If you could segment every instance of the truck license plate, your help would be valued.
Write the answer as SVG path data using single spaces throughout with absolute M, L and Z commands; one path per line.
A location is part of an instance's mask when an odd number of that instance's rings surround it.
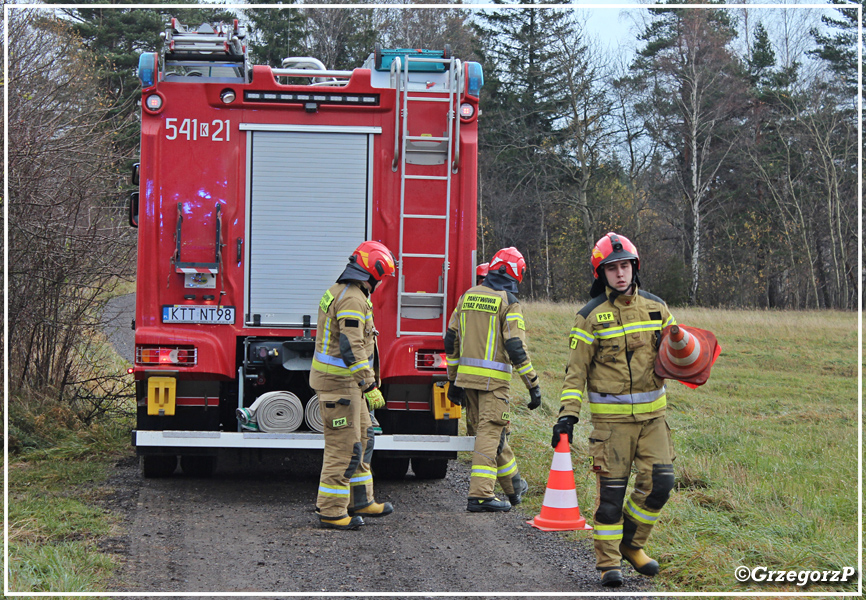
M 221 324 L 234 324 L 235 320 L 235 307 L 229 306 L 201 305 L 173 305 L 173 306 L 162 306 L 162 323 L 169 323 Z

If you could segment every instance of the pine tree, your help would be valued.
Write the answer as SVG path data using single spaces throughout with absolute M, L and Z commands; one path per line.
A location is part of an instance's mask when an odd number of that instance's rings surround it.
M 253 64 L 268 65 L 274 67 L 280 67 L 283 59 L 290 56 L 296 56 L 302 53 L 301 47 L 306 17 L 301 8 L 284 8 L 272 0 L 267 4 L 275 4 L 275 8 L 255 8 L 245 9 L 244 13 L 248 21 L 248 39 L 250 60 Z
M 826 62 L 829 68 L 836 76 L 842 88 L 852 96 L 856 96 L 858 83 L 858 61 L 857 50 L 858 28 L 858 10 L 850 5 L 854 3 L 863 5 L 863 0 L 831 0 L 831 4 L 838 5 L 838 18 L 825 16 L 820 20 L 831 30 L 828 34 L 815 29 L 811 32 L 819 48 L 809 52 L 809 54 Z
M 560 65 L 556 60 L 560 43 L 567 35 L 570 24 L 568 12 L 548 6 L 512 7 L 502 0 L 495 0 L 502 8 L 480 12 L 476 19 L 477 49 L 485 72 L 485 84 L 481 101 L 483 126 L 480 130 L 481 202 L 488 221 L 479 223 L 488 233 L 490 248 L 516 245 L 530 264 L 529 292 L 545 295 L 550 284 L 545 280 L 546 246 L 549 235 L 546 221 L 550 212 L 549 194 L 556 172 L 554 150 L 560 143 L 567 98 Z

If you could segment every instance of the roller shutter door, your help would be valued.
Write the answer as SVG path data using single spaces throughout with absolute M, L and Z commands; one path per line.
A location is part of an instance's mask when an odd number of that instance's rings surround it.
M 246 321 L 248 325 L 273 326 L 301 326 L 305 315 L 310 315 L 311 323 L 315 328 L 319 301 L 324 291 L 333 284 L 344 268 L 351 253 L 367 236 L 369 181 L 369 136 L 364 134 L 272 131 L 251 131 L 251 155 L 249 159 L 248 254 Z

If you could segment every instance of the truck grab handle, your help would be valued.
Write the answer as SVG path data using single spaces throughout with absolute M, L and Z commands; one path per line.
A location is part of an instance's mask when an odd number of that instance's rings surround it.
M 396 87 L 395 106 L 395 135 L 394 158 L 392 162 L 392 171 L 396 172 L 398 168 L 401 155 L 400 142 L 401 138 L 400 115 L 402 109 L 400 104 L 401 72 L 401 62 L 400 57 L 395 57 L 391 64 L 390 70 L 392 79 L 396 80 L 395 89 Z
M 347 78 L 353 76 L 353 71 L 333 70 L 299 69 L 291 69 L 277 68 L 272 70 L 273 74 L 277 76 L 304 77 L 308 77 L 312 78 L 319 77 L 342 77 Z

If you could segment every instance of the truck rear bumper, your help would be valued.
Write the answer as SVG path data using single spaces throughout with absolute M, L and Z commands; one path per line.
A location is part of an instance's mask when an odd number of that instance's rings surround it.
M 132 442 L 135 447 L 212 449 L 229 448 L 272 449 L 324 449 L 324 435 L 316 433 L 282 433 L 234 432 L 172 431 L 132 430 Z M 375 450 L 402 451 L 473 451 L 475 436 L 420 435 L 396 434 L 375 436 Z

